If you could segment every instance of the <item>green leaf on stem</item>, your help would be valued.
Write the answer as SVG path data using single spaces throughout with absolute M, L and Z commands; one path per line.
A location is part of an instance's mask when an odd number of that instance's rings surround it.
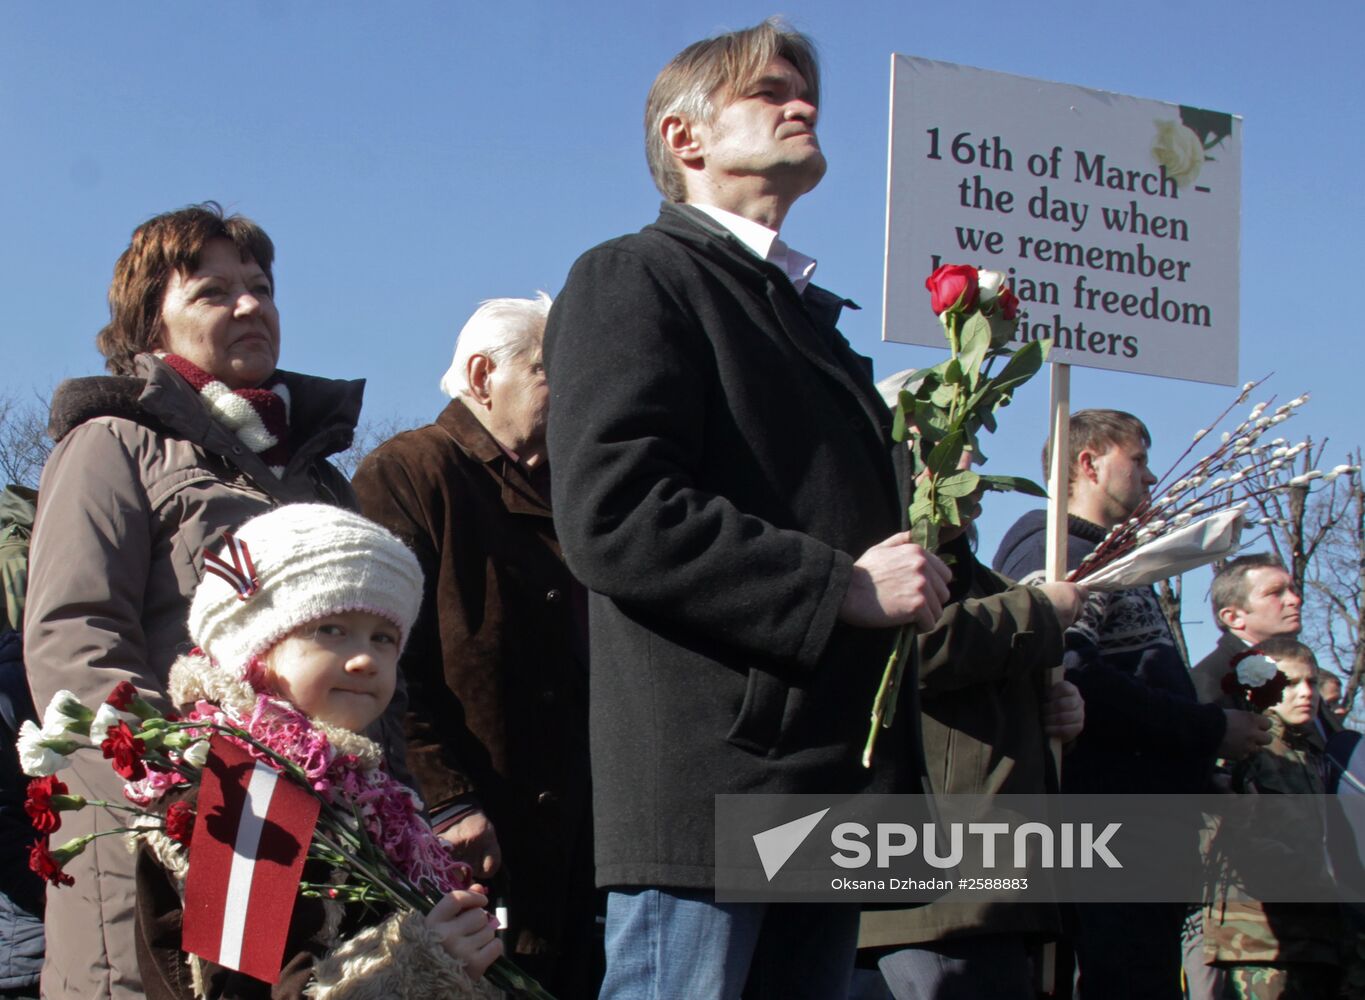
M 932 405 L 917 407 L 915 415 L 917 429 L 928 445 L 932 447 L 938 444 L 952 429 L 946 413 Z
M 912 419 L 915 404 L 912 395 L 902 390 L 899 397 L 897 405 L 894 409 L 891 433 L 893 441 L 900 443 L 907 439 L 907 426 L 908 420 Z
M 1002 347 L 1011 341 L 1018 327 L 1018 319 L 1007 320 L 997 311 L 989 319 L 991 334 L 991 348 L 998 348 Z
M 913 478 L 917 478 L 925 471 L 925 467 L 922 455 L 920 450 L 922 445 L 920 441 L 916 440 L 909 449 L 911 461 L 911 474 Z
M 955 526 L 961 526 L 961 518 L 958 506 L 959 499 L 954 497 L 940 495 L 936 496 L 936 519 L 939 523 Z
M 948 497 L 964 497 L 970 495 L 978 488 L 981 477 L 978 473 L 969 470 L 965 470 L 938 480 L 935 484 L 935 491 L 939 496 Z
M 965 439 L 961 430 L 953 430 L 942 438 L 934 447 L 927 459 L 927 464 L 931 474 L 936 478 L 946 478 L 955 472 L 965 444 Z
M 923 522 L 929 522 L 933 520 L 935 512 L 933 498 L 928 488 L 918 488 L 908 513 L 912 528 Z
M 937 387 L 929 397 L 929 401 L 937 407 L 946 409 L 951 406 L 959 391 L 958 387 L 945 382 Z
M 963 373 L 963 367 L 957 358 L 950 358 L 944 369 L 943 381 L 947 384 L 956 385 L 962 381 Z
M 1046 345 L 1051 342 L 1036 339 L 1024 345 L 1015 351 L 999 374 L 991 380 L 987 391 L 998 393 L 1007 393 L 1032 378 L 1039 370 L 1046 354 Z
M 1018 492 L 1035 497 L 1046 498 L 1047 494 L 1043 487 L 1024 477 L 1004 475 L 987 475 L 981 474 L 979 478 L 981 487 L 986 490 L 1000 492 Z
M 912 541 L 927 549 L 932 550 L 938 548 L 939 526 L 929 518 L 925 518 L 913 522 L 910 530 Z
M 961 337 L 961 350 L 960 361 L 961 369 L 969 383 L 974 386 L 977 381 L 980 367 L 991 345 L 991 331 L 989 321 L 978 312 L 972 315 L 963 326 Z

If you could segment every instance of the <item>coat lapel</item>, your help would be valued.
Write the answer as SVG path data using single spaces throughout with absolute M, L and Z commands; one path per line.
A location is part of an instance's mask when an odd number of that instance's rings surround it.
M 462 450 L 483 464 L 484 468 L 500 485 L 502 502 L 510 513 L 551 518 L 549 504 L 532 482 L 521 465 L 514 461 L 477 419 L 459 398 L 451 401 L 438 417 L 436 423 Z

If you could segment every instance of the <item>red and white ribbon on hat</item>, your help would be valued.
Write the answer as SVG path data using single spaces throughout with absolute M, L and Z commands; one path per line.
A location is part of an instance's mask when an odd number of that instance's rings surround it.
M 210 573 L 224 579 L 236 591 L 239 600 L 246 600 L 259 589 L 260 585 L 256 570 L 246 543 L 238 538 L 231 532 L 224 532 L 225 551 L 232 557 L 230 563 L 211 552 L 206 550 L 204 554 L 204 568 L 206 573 Z

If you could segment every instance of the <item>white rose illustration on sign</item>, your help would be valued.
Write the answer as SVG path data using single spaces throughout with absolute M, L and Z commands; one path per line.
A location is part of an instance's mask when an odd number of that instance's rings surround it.
M 1152 153 L 1157 163 L 1165 167 L 1166 173 L 1175 180 L 1177 187 L 1184 188 L 1197 179 L 1204 163 L 1205 157 L 1203 146 L 1198 136 L 1187 126 L 1173 120 L 1156 121 L 1157 135 L 1152 146 Z
M 1175 182 L 1178 188 L 1186 188 L 1198 178 L 1206 162 L 1213 162 L 1215 158 L 1208 153 L 1232 133 L 1232 115 L 1184 106 L 1180 106 L 1180 121 L 1170 119 L 1155 121 L 1156 133 L 1151 149 L 1153 158 Z

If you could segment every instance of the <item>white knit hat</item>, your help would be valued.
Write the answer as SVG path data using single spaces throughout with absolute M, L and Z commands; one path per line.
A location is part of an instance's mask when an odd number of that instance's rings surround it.
M 219 553 L 205 552 L 205 573 L 192 601 L 188 623 L 191 639 L 226 670 L 244 671 L 252 657 L 264 652 L 300 626 L 328 615 L 349 611 L 367 611 L 393 622 L 400 630 L 400 649 L 419 611 L 423 586 L 422 572 L 414 554 L 389 531 L 362 516 L 334 506 L 318 504 L 290 504 L 256 516 L 225 536 Z

